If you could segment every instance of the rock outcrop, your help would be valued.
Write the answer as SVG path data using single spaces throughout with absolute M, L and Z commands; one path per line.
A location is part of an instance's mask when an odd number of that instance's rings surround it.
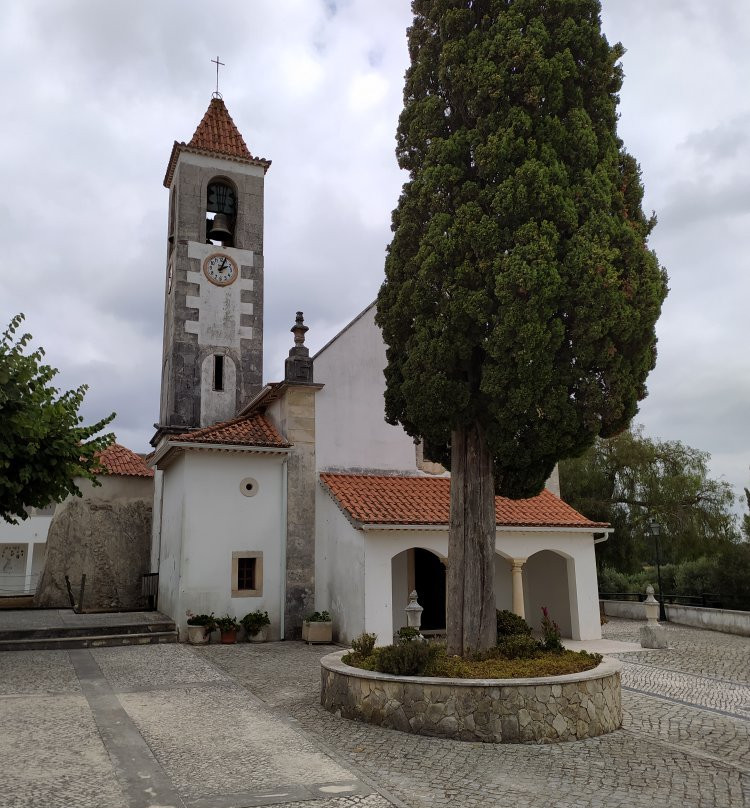
M 138 609 L 147 605 L 141 594 L 141 575 L 149 571 L 151 534 L 152 505 L 149 499 L 107 499 L 91 496 L 82 499 L 72 498 L 57 506 L 48 534 L 45 567 L 37 587 L 33 605 L 41 607 L 70 607 L 64 575 L 68 576 L 77 602 L 82 574 L 86 575 L 83 610 Z

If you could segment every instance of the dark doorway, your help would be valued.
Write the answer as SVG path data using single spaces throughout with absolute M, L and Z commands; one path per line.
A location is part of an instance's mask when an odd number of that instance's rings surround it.
M 429 551 L 419 548 L 414 548 L 414 570 L 415 588 L 418 594 L 418 602 L 423 608 L 421 627 L 425 630 L 445 630 L 446 624 L 445 616 L 446 602 L 446 572 L 445 567 L 438 556 Z

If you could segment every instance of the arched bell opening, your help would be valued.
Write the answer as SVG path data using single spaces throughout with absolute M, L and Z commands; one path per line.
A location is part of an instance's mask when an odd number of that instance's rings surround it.
M 206 239 L 207 243 L 228 247 L 236 246 L 234 240 L 237 217 L 237 193 L 234 185 L 226 179 L 216 178 L 208 183 L 206 191 Z
M 408 549 L 394 556 L 391 561 L 393 629 L 394 633 L 406 624 L 405 608 L 408 603 L 410 592 L 416 590 L 419 604 L 423 607 L 421 626 L 423 633 L 444 634 L 446 627 L 446 570 L 444 560 L 438 554 L 426 549 L 417 547 Z

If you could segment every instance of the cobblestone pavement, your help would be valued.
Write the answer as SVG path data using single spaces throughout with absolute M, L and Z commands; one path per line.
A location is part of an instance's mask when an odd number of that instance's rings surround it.
M 546 746 L 464 743 L 409 735 L 337 718 L 319 707 L 319 658 L 333 649 L 292 642 L 199 647 L 170 645 L 71 651 L 9 652 L 0 655 L 0 754 L 5 763 L 0 772 L 0 808 L 238 808 L 273 804 L 282 808 L 369 808 L 446 806 L 536 808 L 750 808 L 750 708 L 750 645 L 750 639 L 669 625 L 670 649 L 618 654 L 623 664 L 623 729 L 598 739 Z M 637 641 L 639 623 L 614 619 L 604 627 L 605 637 Z

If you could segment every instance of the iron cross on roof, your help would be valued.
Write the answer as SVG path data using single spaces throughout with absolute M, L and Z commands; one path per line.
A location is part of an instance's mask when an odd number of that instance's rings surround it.
M 220 58 L 217 54 L 217 58 L 214 60 L 210 60 L 211 62 L 216 64 L 216 90 L 212 97 L 218 98 L 222 98 L 218 88 L 219 84 L 219 66 L 225 66 L 225 63 L 220 62 Z

